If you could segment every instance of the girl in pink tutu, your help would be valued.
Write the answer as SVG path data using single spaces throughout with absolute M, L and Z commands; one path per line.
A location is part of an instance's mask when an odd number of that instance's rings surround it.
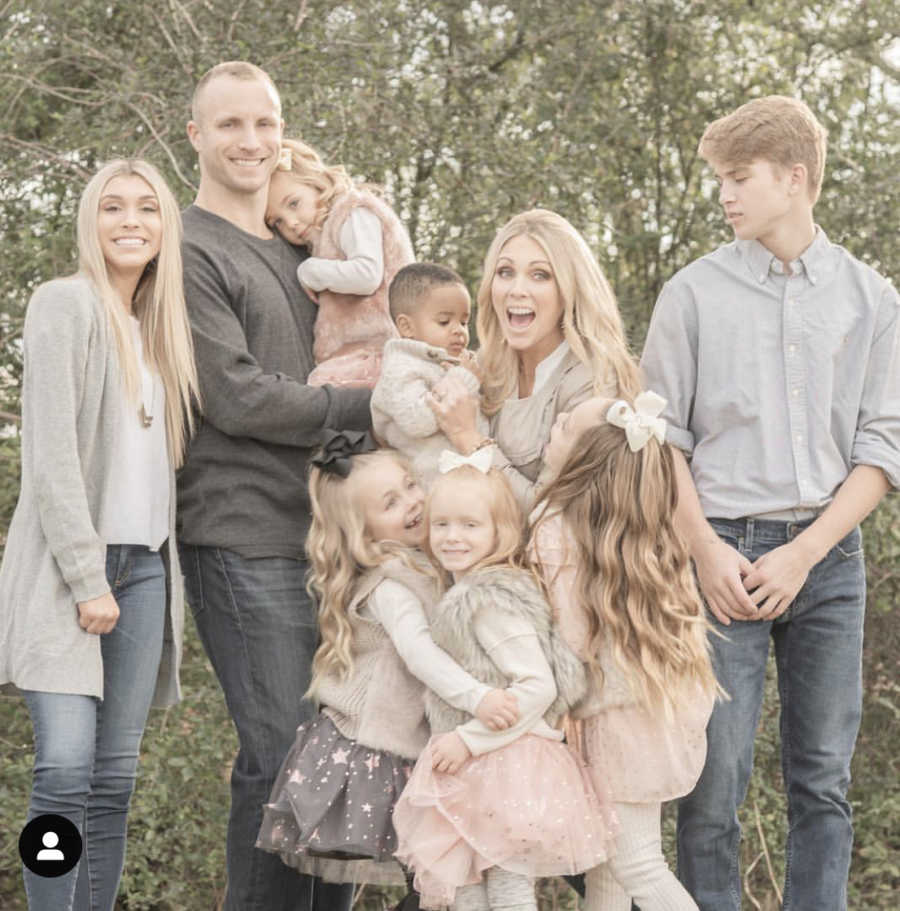
M 388 310 L 387 288 L 397 271 L 415 259 L 408 233 L 377 187 L 355 184 L 342 166 L 327 165 L 313 148 L 297 140 L 282 140 L 282 158 L 270 181 L 265 222 L 291 244 L 308 247 L 313 255 L 298 266 L 297 275 L 302 288 L 319 305 L 314 330 L 314 357 L 317 365 L 306 381 L 311 385 L 362 386 L 372 388 L 379 377 L 384 343 L 398 334 Z
M 445 451 L 426 506 L 430 555 L 454 581 L 433 612 L 433 640 L 475 677 L 491 687 L 508 687 L 517 698 L 519 721 L 501 733 L 493 732 L 431 691 L 426 702 L 432 735 L 393 814 L 399 842 L 397 856 L 414 871 L 423 909 L 451 904 L 455 911 L 484 911 L 495 908 L 536 911 L 533 877 L 576 873 L 605 861 L 609 826 L 582 764 L 564 743 L 556 725 L 583 693 L 586 681 L 583 665 L 552 630 L 549 607 L 534 576 L 522 566 L 521 552 L 523 519 L 510 485 L 498 470 L 489 468 L 492 456 L 487 446 L 467 458 Z
M 677 503 L 675 470 L 660 414 L 666 401 L 646 391 L 633 404 L 594 397 L 558 416 L 544 451 L 544 462 L 554 477 L 533 511 L 529 550 L 550 589 L 555 621 L 562 636 L 589 668 L 589 694 L 573 714 L 578 718 L 571 739 L 580 743 L 591 776 L 609 791 L 620 827 L 610 862 L 587 872 L 585 908 L 591 911 L 629 911 L 633 897 L 643 911 L 696 911 L 696 904 L 668 868 L 660 846 L 660 803 L 689 793 L 702 770 L 706 752 L 706 725 L 718 690 L 708 655 L 707 625 L 685 545 L 673 526 Z
M 321 644 L 314 658 L 310 694 L 321 703 L 321 713 L 298 729 L 295 742 L 284 761 L 265 811 L 256 847 L 279 854 L 284 863 L 331 881 L 403 883 L 404 875 L 392 855 L 397 845 L 390 813 L 428 736 L 424 702 L 426 684 L 459 710 L 475 714 L 488 729 L 502 729 L 517 720 L 514 697 L 473 678 L 433 644 L 424 612 L 437 602 L 437 576 L 419 548 L 424 539 L 423 494 L 411 476 L 408 462 L 392 450 L 376 450 L 367 433 L 328 431 L 323 449 L 313 458 L 310 479 L 312 522 L 307 542 L 310 565 L 309 587 L 317 598 Z

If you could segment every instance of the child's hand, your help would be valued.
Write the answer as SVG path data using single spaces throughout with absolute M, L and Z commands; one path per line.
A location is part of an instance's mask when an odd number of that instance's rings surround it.
M 432 746 L 433 766 L 434 770 L 452 774 L 458 771 L 462 764 L 471 757 L 471 753 L 459 734 L 454 731 L 437 737 Z
M 501 732 L 517 722 L 519 717 L 518 703 L 514 694 L 508 690 L 493 689 L 484 696 L 476 708 L 475 717 L 492 730 Z
M 301 288 L 306 295 L 315 303 L 318 304 L 319 302 L 318 296 L 318 292 L 311 289 L 301 283 Z
M 483 378 L 482 371 L 474 352 L 469 349 L 463 349 L 459 358 L 459 365 L 468 370 L 481 382 Z

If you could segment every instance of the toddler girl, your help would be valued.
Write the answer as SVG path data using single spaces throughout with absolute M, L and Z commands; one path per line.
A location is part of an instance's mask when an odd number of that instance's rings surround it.
M 314 658 L 310 694 L 321 703 L 321 713 L 298 729 L 295 743 L 285 759 L 265 810 L 257 846 L 280 855 L 285 863 L 332 881 L 404 882 L 399 867 L 391 858 L 396 844 L 390 813 L 428 736 L 421 679 L 459 709 L 473 712 L 489 726 L 501 729 L 516 720 L 514 699 L 471 678 L 431 641 L 423 608 L 436 602 L 436 577 L 418 547 L 424 541 L 423 494 L 411 477 L 408 463 L 390 450 L 375 450 L 369 436 L 360 432 L 327 432 L 325 445 L 313 459 L 310 474 L 312 521 L 307 543 L 310 566 L 309 588 L 318 602 L 321 644 Z M 371 859 L 366 865 L 350 862 Z
M 579 872 L 605 860 L 609 830 L 584 768 L 553 726 L 583 693 L 586 678 L 581 664 L 551 628 L 549 607 L 534 576 L 521 566 L 522 517 L 511 488 L 498 470 L 489 468 L 492 455 L 486 448 L 467 458 L 448 452 L 428 497 L 429 552 L 454 581 L 434 611 L 431 635 L 460 665 L 488 686 L 508 686 L 518 699 L 519 720 L 501 735 L 490 732 L 432 691 L 426 698 L 432 735 L 393 814 L 399 842 L 397 856 L 413 870 L 423 908 L 435 908 L 451 902 L 456 911 L 497 908 L 537 911 L 532 877 Z
M 387 290 L 396 272 L 414 259 L 411 243 L 406 230 L 388 204 L 368 185 L 355 185 L 343 167 L 326 165 L 312 148 L 297 140 L 283 140 L 282 158 L 270 181 L 265 222 L 291 243 L 308 247 L 313 255 L 297 267 L 298 280 L 320 309 L 314 326 L 314 356 L 317 365 L 306 381 L 310 385 L 374 386 L 379 374 L 384 342 L 398 335 L 389 314 Z
M 643 911 L 696 911 L 696 905 L 668 868 L 660 843 L 660 805 L 691 790 L 702 769 L 706 750 L 705 730 L 717 688 L 708 655 L 706 622 L 685 546 L 673 525 L 677 499 L 673 459 L 665 441 L 665 423 L 657 417 L 666 402 L 649 391 L 638 395 L 634 405 L 594 397 L 556 418 L 543 458 L 554 477 L 533 512 L 529 551 L 550 588 L 554 617 L 564 639 L 589 666 L 589 695 L 576 709 L 581 745 L 591 776 L 608 788 L 620 826 L 612 859 L 586 875 L 586 909 L 609 911 L 629 911 L 632 896 Z

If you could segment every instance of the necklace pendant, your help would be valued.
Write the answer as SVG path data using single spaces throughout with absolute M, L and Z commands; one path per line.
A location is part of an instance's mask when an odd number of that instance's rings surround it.
M 148 428 L 152 425 L 153 421 L 153 414 L 148 415 L 145 408 L 143 404 L 142 404 L 139 410 L 139 416 L 141 420 L 142 424 L 144 428 Z

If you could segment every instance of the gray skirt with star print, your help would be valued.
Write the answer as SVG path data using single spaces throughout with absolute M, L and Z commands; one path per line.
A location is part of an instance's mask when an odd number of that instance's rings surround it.
M 256 847 L 278 854 L 291 866 L 298 866 L 298 859 L 319 857 L 350 861 L 370 859 L 377 861 L 390 860 L 396 848 L 396 834 L 391 820 L 393 809 L 411 773 L 415 762 L 385 751 L 371 749 L 342 735 L 329 717 L 321 712 L 316 717 L 298 728 L 294 744 L 285 758 L 267 804 Z

